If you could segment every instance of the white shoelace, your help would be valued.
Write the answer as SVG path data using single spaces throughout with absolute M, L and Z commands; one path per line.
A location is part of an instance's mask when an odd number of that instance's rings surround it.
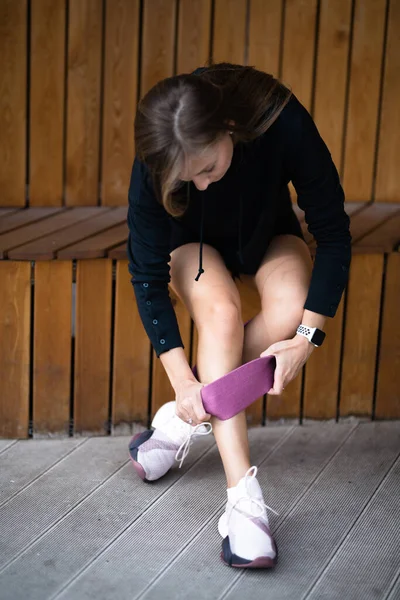
M 175 460 L 180 461 L 179 468 L 181 468 L 182 464 L 189 452 L 192 442 L 192 438 L 196 436 L 209 435 L 212 431 L 212 424 L 208 422 L 204 422 L 199 424 L 192 428 L 186 440 L 182 443 L 177 452 L 175 456 Z M 198 431 L 199 428 L 205 426 L 209 426 L 208 431 Z M 179 456 L 182 451 L 182 457 Z
M 248 470 L 245 475 L 245 484 L 247 495 L 239 497 L 233 505 L 229 515 L 229 519 L 230 518 L 234 509 L 241 513 L 246 517 L 251 518 L 258 518 L 263 516 L 267 517 L 266 510 L 267 509 L 279 516 L 279 513 L 278 513 L 260 500 L 251 496 L 249 490 L 249 480 L 253 479 L 257 476 L 258 469 L 256 466 L 252 466 Z M 250 501 L 250 512 L 240 509 L 237 505 L 245 499 Z M 255 506 L 260 510 L 259 514 L 255 514 L 253 511 L 253 506 Z M 253 470 L 253 474 L 249 473 Z

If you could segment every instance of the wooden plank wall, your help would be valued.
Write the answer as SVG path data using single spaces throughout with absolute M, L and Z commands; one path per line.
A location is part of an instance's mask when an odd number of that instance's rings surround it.
M 127 260 L 102 259 L 70 261 L 0 261 L 0 304 L 2 308 L 0 319 L 0 346 L 7 349 L 0 362 L 0 437 L 25 437 L 29 435 L 129 433 L 133 422 L 146 425 L 160 406 L 175 397 L 160 361 L 156 358 L 141 322 L 129 278 Z M 399 385 L 400 353 L 400 324 L 398 304 L 400 289 L 400 251 L 389 255 L 373 254 L 355 254 L 348 290 L 334 319 L 327 319 L 327 343 L 311 355 L 302 373 L 286 387 L 282 397 L 259 398 L 247 411 L 249 426 L 279 419 L 341 419 L 351 415 L 364 418 L 400 418 Z M 197 333 L 182 302 L 170 290 L 189 364 L 196 364 Z M 261 310 L 258 294 L 239 282 L 244 323 Z M 368 288 L 359 284 L 368 273 Z
M 349 200 L 400 201 L 400 178 L 398 169 L 400 110 L 399 58 L 400 0 L 18 0 L 0 0 L 0 189 L 0 206 L 122 205 L 126 203 L 126 193 L 133 156 L 133 119 L 138 99 L 160 79 L 174 74 L 192 71 L 209 59 L 250 64 L 276 75 L 292 88 L 313 116 L 337 164 Z
M 400 97 L 400 0 L 18 0 L 0 0 L 0 207 L 125 205 L 133 154 L 133 121 L 137 100 L 161 78 L 190 71 L 212 59 L 250 64 L 276 75 L 291 87 L 313 116 L 339 170 L 348 200 L 400 202 L 399 152 Z M 155 358 L 137 312 L 125 261 L 106 260 L 41 263 L 0 262 L 0 300 L 3 307 L 1 347 L 13 348 L 0 374 L 1 395 L 14 398 L 13 403 L 0 404 L 1 436 L 18 436 L 45 432 L 106 433 L 131 422 L 146 423 L 162 403 L 171 398 L 171 389 L 161 363 Z M 400 338 L 398 308 L 400 255 L 358 255 L 352 265 L 350 285 L 334 319 L 327 322 L 327 344 L 312 356 L 302 374 L 287 387 L 282 398 L 259 399 L 247 412 L 251 425 L 275 418 L 333 418 L 351 415 L 385 418 L 400 418 L 395 372 L 398 361 L 384 359 L 398 353 Z M 180 300 L 173 298 L 188 359 L 195 363 L 197 334 Z M 258 302 L 249 290 L 242 291 L 244 320 L 253 315 Z M 363 285 L 367 271 L 374 285 Z M 353 366 L 362 361 L 363 367 L 357 374 Z M 364 356 L 359 347 L 369 348 Z

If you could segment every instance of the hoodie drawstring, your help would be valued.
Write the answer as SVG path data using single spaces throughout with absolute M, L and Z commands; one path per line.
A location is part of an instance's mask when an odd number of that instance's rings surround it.
M 242 194 L 240 194 L 239 199 L 239 207 L 238 230 L 238 249 L 237 253 L 239 260 L 242 265 L 244 264 L 242 249 L 242 232 L 243 210 L 243 201 Z M 201 224 L 200 225 L 200 240 L 199 263 L 199 269 L 195 281 L 198 281 L 202 273 L 204 273 L 204 269 L 202 267 L 203 240 L 204 214 L 204 194 L 202 194 Z M 190 182 L 188 182 L 188 187 L 187 191 L 188 197 L 188 201 L 190 201 Z
M 204 269 L 202 267 L 202 263 L 203 241 L 203 235 L 204 213 L 204 195 L 202 195 L 202 210 L 201 215 L 200 236 L 200 244 L 199 265 L 199 270 L 197 275 L 194 281 L 198 281 L 202 273 L 204 273 Z

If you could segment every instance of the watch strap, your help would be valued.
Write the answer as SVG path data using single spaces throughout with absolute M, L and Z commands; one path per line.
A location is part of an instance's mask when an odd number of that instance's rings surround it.
M 313 344 L 314 346 L 319 347 L 323 342 L 326 334 L 323 331 L 316 327 L 310 327 L 304 324 L 300 324 L 297 329 L 296 333 L 303 336 L 307 338 L 309 342 Z M 316 342 L 317 339 L 317 344 Z

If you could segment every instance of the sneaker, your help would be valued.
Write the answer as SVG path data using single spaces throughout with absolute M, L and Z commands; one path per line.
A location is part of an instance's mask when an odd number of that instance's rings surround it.
M 151 424 L 152 429 L 141 432 L 132 438 L 129 445 L 129 452 L 131 460 L 136 471 L 143 481 L 148 482 L 157 480 L 168 472 L 174 464 L 175 460 L 179 462 L 180 469 L 188 453 L 194 437 L 211 433 L 212 429 L 212 424 L 207 422 L 194 426 L 190 425 L 178 417 L 175 411 L 176 401 L 170 401 L 163 405 L 157 412 Z
M 223 538 L 221 557 L 222 561 L 228 566 L 242 568 L 269 568 L 274 567 L 277 561 L 277 548 L 270 531 L 266 508 L 277 514 L 264 503 L 261 489 L 256 477 L 258 467 L 252 466 L 236 486 L 227 490 L 228 500 L 224 514 L 220 518 L 218 524 L 218 531 Z

